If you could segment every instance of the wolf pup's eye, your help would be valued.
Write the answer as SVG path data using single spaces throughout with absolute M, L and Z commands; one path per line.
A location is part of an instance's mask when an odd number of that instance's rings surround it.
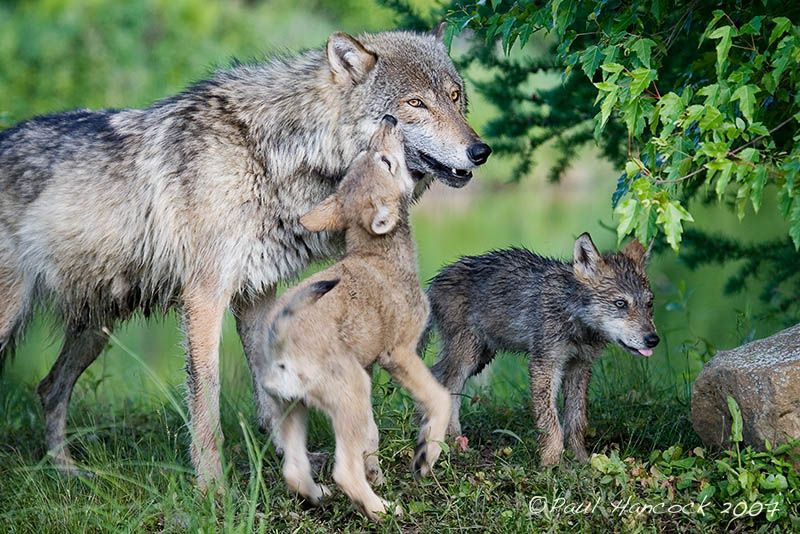
M 408 104 L 413 107 L 418 108 L 425 108 L 425 104 L 419 99 L 415 98 L 412 98 L 407 101 Z
M 451 99 L 453 102 L 457 102 L 459 100 L 460 96 L 460 91 L 458 90 L 453 90 L 450 95 Z
M 619 309 L 623 309 L 627 308 L 627 304 L 626 300 L 622 299 L 619 299 L 614 301 L 614 305 Z
M 385 156 L 381 156 L 381 160 L 387 167 L 390 172 L 392 171 L 392 165 L 390 160 Z

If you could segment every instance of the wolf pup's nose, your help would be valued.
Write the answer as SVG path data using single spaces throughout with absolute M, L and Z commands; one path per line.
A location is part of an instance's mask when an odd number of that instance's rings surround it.
M 382 118 L 382 120 L 392 126 L 396 126 L 397 124 L 397 119 L 393 116 L 389 114 L 385 114 Z
M 654 334 L 648 334 L 644 339 L 645 344 L 648 348 L 652 348 L 659 344 L 660 339 L 658 335 Z
M 477 143 L 468 147 L 467 154 L 471 162 L 477 165 L 481 165 L 485 163 L 492 151 L 491 147 L 484 143 Z

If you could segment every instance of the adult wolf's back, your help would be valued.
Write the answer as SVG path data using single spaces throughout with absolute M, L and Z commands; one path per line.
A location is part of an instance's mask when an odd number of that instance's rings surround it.
M 338 33 L 331 35 L 325 50 L 313 50 L 294 57 L 278 57 L 264 64 L 235 66 L 143 110 L 79 111 L 35 118 L 0 133 L 0 347 L 6 347 L 20 331 L 36 302 L 52 302 L 63 318 L 67 335 L 57 362 L 39 387 L 45 413 L 47 444 L 62 470 L 75 469 L 64 443 L 67 406 L 74 382 L 106 345 L 102 330 L 140 310 L 146 314 L 180 306 L 188 341 L 187 365 L 192 433 L 192 458 L 202 486 L 219 477 L 218 343 L 223 312 L 232 303 L 249 362 L 263 348 L 265 319 L 279 281 L 299 274 L 311 260 L 328 257 L 339 249 L 338 236 L 308 234 L 298 222 L 299 217 L 332 192 L 355 154 L 364 149 L 384 113 L 397 117 L 406 141 L 407 163 L 423 188 L 430 176 L 459 187 L 471 178 L 471 168 L 484 162 L 491 151 L 466 123 L 464 86 L 437 35 L 390 32 L 353 37 Z M 267 424 L 273 415 L 271 403 L 256 386 L 261 418 Z

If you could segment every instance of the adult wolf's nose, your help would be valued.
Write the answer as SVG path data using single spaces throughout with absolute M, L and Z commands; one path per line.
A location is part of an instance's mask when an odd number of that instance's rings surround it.
M 659 344 L 660 339 L 658 335 L 654 334 L 648 334 L 644 339 L 645 344 L 648 348 L 652 348 Z
M 470 146 L 467 150 L 467 154 L 471 162 L 477 165 L 481 165 L 485 163 L 492 151 L 491 147 L 484 143 L 477 143 Z

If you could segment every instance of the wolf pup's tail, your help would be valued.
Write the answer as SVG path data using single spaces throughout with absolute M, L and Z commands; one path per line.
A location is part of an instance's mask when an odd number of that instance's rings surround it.
M 314 303 L 338 285 L 340 279 L 326 280 L 313 283 L 297 292 L 277 315 L 270 326 L 268 337 L 268 345 L 273 348 L 279 344 L 293 316 L 300 310 Z

